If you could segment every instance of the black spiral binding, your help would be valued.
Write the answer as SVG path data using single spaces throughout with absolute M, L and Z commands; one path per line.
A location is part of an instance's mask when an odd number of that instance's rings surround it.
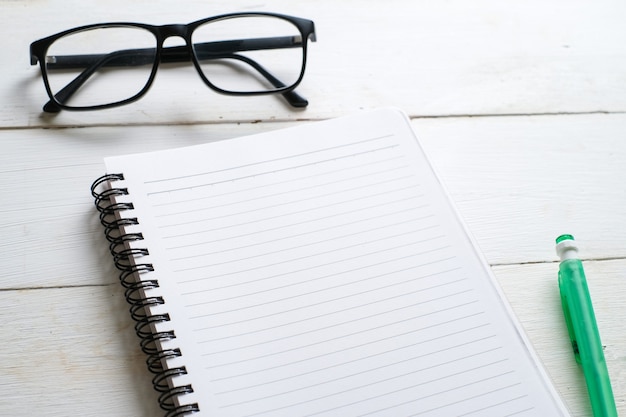
M 169 368 L 164 365 L 168 360 L 182 355 L 180 349 L 161 349 L 160 342 L 177 338 L 173 330 L 156 331 L 154 324 L 171 321 L 168 314 L 149 314 L 150 308 L 164 304 L 164 300 L 161 296 L 148 297 L 144 296 L 144 290 L 158 288 L 158 280 L 142 278 L 154 270 L 153 265 L 149 263 L 141 263 L 141 258 L 150 254 L 147 248 L 128 248 L 128 242 L 144 240 L 142 233 L 124 233 L 124 227 L 139 225 L 138 219 L 134 217 L 120 217 L 119 214 L 124 211 L 133 211 L 133 203 L 116 203 L 114 198 L 128 195 L 128 189 L 109 186 L 110 183 L 124 179 L 123 174 L 106 174 L 95 180 L 91 187 L 91 192 L 100 215 L 100 222 L 104 226 L 105 234 L 115 266 L 120 270 L 120 281 L 125 290 L 125 297 L 130 306 L 130 314 L 135 323 L 135 332 L 141 340 L 141 349 L 147 356 L 147 368 L 154 376 L 152 382 L 155 390 L 160 393 L 158 400 L 161 408 L 166 411 L 165 417 L 177 417 L 197 412 L 199 408 L 197 403 L 177 405 L 185 394 L 193 392 L 191 385 L 174 386 L 170 378 L 187 374 L 185 366 Z

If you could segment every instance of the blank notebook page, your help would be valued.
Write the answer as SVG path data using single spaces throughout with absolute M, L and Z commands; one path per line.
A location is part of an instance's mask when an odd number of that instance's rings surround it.
M 488 267 L 468 236 L 418 142 L 404 113 L 391 109 L 384 109 L 283 130 L 186 148 L 106 159 L 108 173 L 123 173 L 126 179 L 115 184 L 129 189 L 129 195 L 117 201 L 132 201 L 135 209 L 123 215 L 138 218 L 140 224 L 125 230 L 142 232 L 146 239 L 133 245 L 148 248 L 155 270 L 148 279 L 158 279 L 160 287 L 147 294 L 164 296 L 165 303 L 158 312 L 168 312 L 172 321 L 159 324 L 159 330 L 173 329 L 177 337 L 163 347 L 179 347 L 184 355 L 170 363 L 187 367 L 188 375 L 175 378 L 175 384 L 191 383 L 195 392 L 180 398 L 185 402 L 198 401 L 201 416 L 554 416 L 567 415 L 495 285 Z

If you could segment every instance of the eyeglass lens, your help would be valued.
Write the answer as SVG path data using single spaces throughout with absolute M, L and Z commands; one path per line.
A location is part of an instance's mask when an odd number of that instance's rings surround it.
M 157 40 L 152 33 L 144 29 L 133 27 L 103 27 L 79 32 L 74 32 L 57 40 L 49 47 L 46 57 L 46 69 L 48 81 L 51 91 L 61 103 L 74 107 L 87 107 L 123 101 L 138 94 L 147 84 L 155 61 Z
M 303 65 L 303 53 L 300 32 L 292 23 L 279 18 L 250 16 L 209 22 L 196 28 L 192 36 L 194 50 L 204 78 L 215 87 L 226 92 L 254 92 L 273 91 L 279 88 L 293 85 L 298 81 Z
M 73 32 L 57 40 L 49 47 L 46 57 L 46 70 L 49 87 L 58 101 L 65 105 L 78 108 L 111 104 L 130 99 L 141 93 L 148 83 L 155 64 L 157 51 L 157 38 L 149 30 L 132 26 L 105 26 L 82 31 Z M 192 35 L 192 43 L 197 66 L 204 81 L 214 88 L 226 93 L 255 93 L 270 92 L 294 85 L 300 79 L 304 63 L 303 43 L 298 27 L 286 20 L 269 16 L 238 16 L 209 22 L 196 27 Z M 180 47 L 166 47 L 162 52 L 162 61 L 190 60 L 188 54 L 180 54 Z

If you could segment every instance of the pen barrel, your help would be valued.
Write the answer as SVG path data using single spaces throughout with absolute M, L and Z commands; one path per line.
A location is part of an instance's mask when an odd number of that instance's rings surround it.
M 605 358 L 585 275 L 581 261 L 577 259 L 566 259 L 561 262 L 559 270 L 559 284 L 564 310 L 569 318 L 568 326 L 577 360 L 581 363 L 583 370 L 594 416 L 617 417 L 617 413 Z

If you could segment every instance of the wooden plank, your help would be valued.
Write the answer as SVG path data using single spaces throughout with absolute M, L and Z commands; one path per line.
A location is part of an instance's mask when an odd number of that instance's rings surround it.
M 626 111 L 625 2 L 617 0 L 530 1 L 513 4 L 491 0 L 403 1 L 356 0 L 303 2 L 271 0 L 262 4 L 251 0 L 186 1 L 184 6 L 163 0 L 107 1 L 85 0 L 72 5 L 71 13 L 63 0 L 31 1 L 0 0 L 0 34 L 6 39 L 0 71 L 0 189 L 3 195 L 0 207 L 0 277 L 0 317 L 9 344 L 2 361 L 0 410 L 13 416 L 120 415 L 147 416 L 160 415 L 133 329 L 88 191 L 89 185 L 103 170 L 102 156 L 202 143 L 289 126 L 296 122 L 326 118 L 384 105 L 398 106 L 415 117 L 413 124 L 442 179 L 489 262 L 536 350 L 576 417 L 591 415 L 580 369 L 571 361 L 554 281 L 557 267 L 553 239 L 562 232 L 574 233 L 581 246 L 620 413 L 626 415 L 626 340 L 623 336 L 626 257 L 624 176 L 626 115 L 617 113 Z M 319 42 L 311 44 L 308 73 L 298 91 L 312 102 L 306 111 L 295 111 L 275 97 L 236 98 L 217 95 L 205 87 L 191 68 L 161 70 L 151 91 L 141 102 L 114 110 L 50 115 L 40 112 L 46 97 L 37 67 L 30 67 L 27 46 L 32 41 L 73 26 L 102 21 L 136 21 L 158 24 L 187 22 L 210 15 L 243 10 L 277 11 L 315 20 Z M 548 114 L 557 116 L 509 117 L 449 117 L 463 115 Z M 567 113 L 599 113 L 571 116 Z
M 145 358 L 140 350 L 120 285 L 108 286 L 35 290 L 0 291 L 0 315 L 3 325 L 4 336 L 8 343 L 3 352 L 0 405 L 3 415 L 64 417 L 69 416 L 142 416 L 149 417 L 161 415 L 151 383 L 151 375 L 146 369 Z
M 491 264 L 523 263 L 555 260 L 554 239 L 561 234 L 570 233 L 576 236 L 585 259 L 626 258 L 626 243 L 623 233 L 614 232 L 626 230 L 626 218 L 623 214 L 626 198 L 623 180 L 626 163 L 626 145 L 620 134 L 626 127 L 626 117 L 615 115 L 586 115 L 588 116 L 469 118 L 450 120 L 414 120 L 414 128 L 468 226 Z
M 495 0 L 451 0 L 443 2 L 391 0 L 360 0 L 301 2 L 274 0 L 260 4 L 251 0 L 215 1 L 208 8 L 205 1 L 189 0 L 184 7 L 162 1 L 84 0 L 72 6 L 72 13 L 67 13 L 67 4 L 61 0 L 21 2 L 4 0 L 0 2 L 3 19 L 0 36 L 12 40 L 5 45 L 3 64 L 0 69 L 0 126 L 77 126 L 107 123 L 128 124 L 212 123 L 231 121 L 320 119 L 383 105 L 393 105 L 404 109 L 413 116 L 585 112 L 618 112 L 626 110 L 626 52 L 622 46 L 626 36 L 626 3 L 618 0 L 530 1 L 508 4 Z M 319 41 L 311 45 L 308 72 L 299 90 L 311 103 L 306 111 L 295 111 L 277 97 L 239 98 L 220 96 L 207 89 L 191 67 L 160 71 L 153 89 L 138 103 L 104 112 L 63 112 L 57 115 L 41 114 L 41 106 L 47 101 L 38 68 L 29 66 L 27 45 L 32 41 L 75 26 L 104 21 L 137 21 L 156 24 L 186 22 L 221 13 L 251 10 L 274 11 L 310 18 L 316 22 Z
M 509 302 L 556 386 L 575 417 L 584 417 L 592 415 L 582 369 L 575 362 L 562 313 L 557 281 L 558 263 L 542 263 L 544 264 L 499 266 L 492 268 Z M 619 415 L 624 415 L 626 411 L 626 342 L 623 329 L 626 312 L 623 307 L 623 296 L 626 292 L 626 281 L 623 274 L 626 269 L 626 259 L 609 261 L 587 261 L 584 266 L 600 332 Z
M 414 127 L 464 219 L 491 264 L 525 263 L 556 260 L 552 241 L 562 232 L 576 235 L 587 259 L 626 257 L 626 236 L 614 230 L 626 230 L 626 219 L 623 215 L 626 197 L 623 191 L 623 168 L 626 164 L 626 147 L 620 136 L 626 129 L 626 115 L 589 115 L 576 117 L 511 117 L 414 120 Z M 4 150 L 0 158 L 0 187 L 3 191 L 3 204 L 0 208 L 0 230 L 2 237 L 3 261 L 0 265 L 1 288 L 18 288 L 113 283 L 116 279 L 89 192 L 90 183 L 105 170 L 101 158 L 108 155 L 188 145 L 289 126 L 281 123 L 259 124 L 120 128 L 109 127 L 78 129 L 0 131 Z
M 4 414 L 16 417 L 38 415 L 65 417 L 69 415 L 94 416 L 153 416 L 162 414 L 156 405 L 156 395 L 152 390 L 149 373 L 145 370 L 144 355 L 140 352 L 120 286 L 116 284 L 107 286 L 8 291 L 0 291 L 0 318 L 4 324 L 4 335 L 9 344 L 3 355 L 3 371 L 0 377 L 0 389 L 7 395 L 0 396 L 0 406 Z M 555 279 L 556 264 L 547 263 L 521 266 L 502 266 L 494 268 L 495 275 L 557 388 L 570 408 L 574 417 L 590 416 L 583 376 L 573 359 L 562 319 Z M 626 282 L 623 278 L 626 260 L 590 262 L 585 264 L 611 375 L 620 413 L 626 413 L 626 377 L 624 366 L 626 347 L 622 324 L 626 318 L 622 298 L 626 290 Z
M 272 124 L 254 125 L 247 124 L 242 126 L 226 125 L 197 128 L 193 126 L 177 127 L 128 128 L 124 129 L 111 127 L 87 129 L 18 130 L 0 131 L 0 140 L 3 144 L 3 152 L 0 156 L 0 188 L 3 192 L 0 220 L 2 259 L 0 274 L 3 278 L 1 288 L 21 288 L 112 283 L 116 281 L 117 273 L 113 267 L 89 189 L 92 182 L 104 172 L 103 156 L 188 145 L 266 130 L 278 127 Z

